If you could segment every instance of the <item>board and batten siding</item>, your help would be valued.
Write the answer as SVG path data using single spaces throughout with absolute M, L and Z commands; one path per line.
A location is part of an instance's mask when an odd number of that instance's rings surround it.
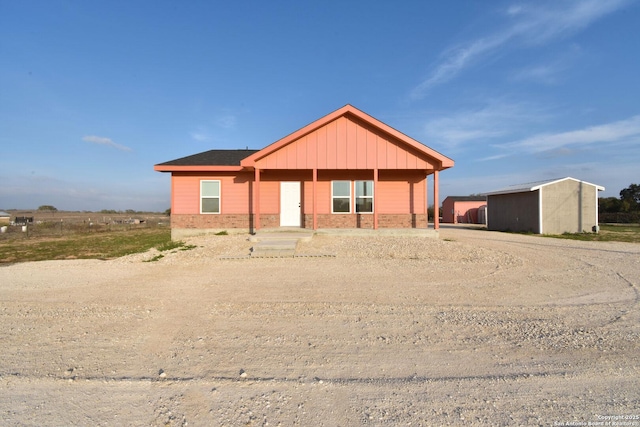
M 425 159 L 416 150 L 396 142 L 390 137 L 355 119 L 342 116 L 331 122 L 305 135 L 274 152 L 256 161 L 256 167 L 263 169 L 286 169 L 290 170 L 301 169 L 349 170 L 362 169 L 415 169 L 426 170 L 434 167 Z

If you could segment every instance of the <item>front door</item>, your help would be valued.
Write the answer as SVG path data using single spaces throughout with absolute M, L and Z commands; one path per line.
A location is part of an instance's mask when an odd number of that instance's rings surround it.
M 280 195 L 280 226 L 299 227 L 301 226 L 301 199 L 300 182 L 288 182 L 281 182 Z

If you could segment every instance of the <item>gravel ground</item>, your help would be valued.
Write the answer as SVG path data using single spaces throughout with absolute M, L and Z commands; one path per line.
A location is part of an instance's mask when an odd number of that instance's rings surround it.
M 85 260 L 35 262 L 0 267 L 0 418 L 3 425 L 181 426 L 294 425 L 493 425 L 640 425 L 640 244 L 570 241 L 450 227 L 441 229 L 439 240 L 414 237 L 319 236 L 298 245 L 298 253 L 335 256 L 250 259 L 248 236 L 212 236 L 187 239 L 196 248 L 169 252 L 156 262 L 147 262 L 159 253 L 152 251 L 109 261 Z

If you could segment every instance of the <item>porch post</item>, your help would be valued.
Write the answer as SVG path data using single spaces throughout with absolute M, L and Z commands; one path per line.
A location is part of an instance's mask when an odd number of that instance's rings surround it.
M 312 185 L 313 191 L 313 202 L 312 206 L 313 212 L 313 231 L 317 230 L 317 168 L 314 168 L 313 171 Z
M 254 222 L 254 227 L 255 231 L 260 230 L 260 169 L 256 167 L 255 170 L 255 174 L 254 183 L 255 187 L 254 192 L 254 213 L 255 217 Z
M 425 228 L 429 229 L 428 220 L 428 192 L 429 194 L 428 187 L 428 175 L 429 177 L 428 171 L 426 171 L 425 182 L 425 199 L 424 203 L 426 222 L 426 226 Z
M 378 230 L 378 212 L 376 200 L 375 200 L 377 196 L 378 178 L 378 169 L 374 167 L 373 192 L 373 226 L 374 230 Z
M 437 230 L 439 229 L 439 199 L 438 201 L 439 195 L 439 173 L 437 169 L 434 172 L 434 229 Z

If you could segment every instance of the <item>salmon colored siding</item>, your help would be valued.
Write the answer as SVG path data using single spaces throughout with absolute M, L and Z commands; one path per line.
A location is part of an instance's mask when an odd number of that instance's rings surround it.
M 199 186 L 200 178 L 189 176 L 186 177 L 173 174 L 172 179 L 172 214 L 195 213 L 199 213 L 199 204 L 200 190 Z
M 405 173 L 392 171 L 387 171 L 381 174 L 376 194 L 374 196 L 378 212 L 384 214 L 392 214 L 411 213 L 420 214 L 425 213 L 426 185 L 426 178 L 418 172 Z
M 268 213 L 278 213 L 280 209 L 279 203 L 280 203 L 280 181 L 261 181 L 260 186 L 260 207 L 261 213 L 267 214 Z
M 408 147 L 401 147 L 399 143 L 389 136 L 383 134 L 355 120 L 343 116 L 305 135 L 274 152 L 256 161 L 256 167 L 263 169 L 342 169 L 346 170 L 365 169 L 418 169 L 422 170 L 433 169 L 432 165 L 415 150 Z
M 226 175 L 174 174 L 172 178 L 172 193 L 173 197 L 172 212 L 176 214 L 200 214 L 200 180 L 219 180 L 221 184 L 221 214 L 237 214 L 249 212 L 249 201 L 251 174 Z M 403 172 L 387 171 L 381 174 L 374 196 L 377 211 L 383 214 L 424 213 L 424 202 L 426 194 L 425 179 L 420 172 Z M 278 214 L 280 210 L 280 181 L 298 181 L 303 183 L 301 189 L 302 213 L 313 214 L 313 183 L 309 171 L 265 171 L 261 179 L 260 186 L 260 198 L 261 214 Z M 331 183 L 335 180 L 373 180 L 372 171 L 321 171 L 316 187 L 317 195 L 317 213 L 322 214 L 331 214 Z
M 251 174 L 246 173 L 240 174 L 213 174 L 209 175 L 197 174 L 181 174 L 173 173 L 172 178 L 172 214 L 200 214 L 200 184 L 201 180 L 219 180 L 221 184 L 220 192 L 221 196 L 221 214 L 232 214 L 247 213 L 249 210 L 249 187 L 251 179 Z

